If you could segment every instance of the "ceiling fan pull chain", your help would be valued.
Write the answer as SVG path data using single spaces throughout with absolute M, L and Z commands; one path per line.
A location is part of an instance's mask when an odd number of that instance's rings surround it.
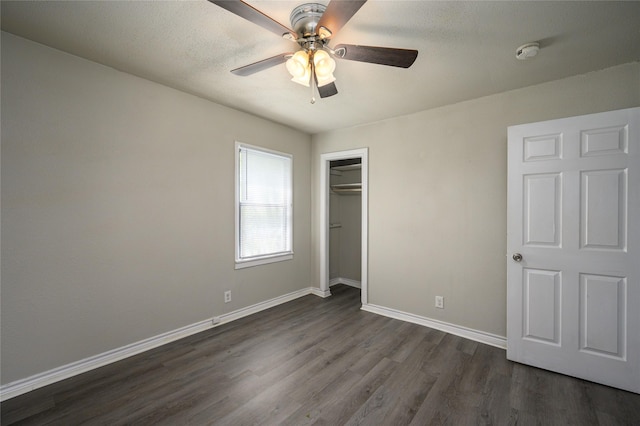
M 310 79 L 311 97 L 310 102 L 311 104 L 315 104 L 316 100 L 315 96 L 316 80 L 314 63 L 313 62 L 312 57 L 310 57 L 310 64 L 311 74 Z

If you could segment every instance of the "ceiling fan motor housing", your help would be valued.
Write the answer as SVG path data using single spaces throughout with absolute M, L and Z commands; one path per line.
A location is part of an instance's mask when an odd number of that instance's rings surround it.
M 298 34 L 299 38 L 314 36 L 316 35 L 316 28 L 319 21 L 325 11 L 326 7 L 325 5 L 317 3 L 305 3 L 293 9 L 290 18 L 292 29 Z

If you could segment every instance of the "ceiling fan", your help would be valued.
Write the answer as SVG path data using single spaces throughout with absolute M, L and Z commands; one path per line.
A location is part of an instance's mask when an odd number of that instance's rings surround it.
M 288 52 L 232 70 L 233 75 L 246 76 L 286 62 L 287 69 L 292 76 L 292 81 L 311 88 L 312 92 L 311 104 L 315 102 L 314 87 L 322 99 L 337 94 L 333 72 L 335 68 L 335 58 L 405 68 L 409 68 L 414 62 L 418 54 L 417 50 L 346 44 L 340 44 L 332 48 L 328 47 L 330 40 L 351 18 L 364 4 L 367 0 L 331 0 L 327 6 L 317 3 L 306 3 L 294 8 L 290 16 L 292 30 L 241 0 L 208 0 L 211 2 L 241 17 L 299 45 L 300 49 L 295 52 Z

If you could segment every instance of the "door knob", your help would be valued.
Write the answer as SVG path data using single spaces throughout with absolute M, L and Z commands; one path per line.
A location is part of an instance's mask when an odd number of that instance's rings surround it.
M 518 262 L 522 261 L 523 257 L 520 253 L 514 253 L 512 257 L 514 261 Z

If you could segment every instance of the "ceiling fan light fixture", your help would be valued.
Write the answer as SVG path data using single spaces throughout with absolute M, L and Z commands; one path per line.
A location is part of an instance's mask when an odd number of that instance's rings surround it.
M 288 28 L 243 0 L 208 0 L 220 7 L 237 16 L 298 44 L 302 49 L 294 54 L 284 53 L 230 71 L 235 75 L 246 76 L 286 62 L 287 71 L 292 75 L 292 81 L 311 88 L 313 104 L 316 91 L 322 99 L 338 94 L 333 73 L 336 66 L 334 57 L 353 61 L 405 68 L 409 68 L 414 62 L 418 54 L 418 50 L 356 45 L 339 45 L 333 50 L 327 46 L 329 41 L 355 14 L 368 0 L 326 0 L 322 3 L 306 3 L 294 8 L 290 16 L 291 28 Z
M 320 87 L 335 81 L 336 80 L 333 74 L 336 65 L 335 62 L 327 52 L 323 50 L 316 50 L 313 56 L 314 67 L 318 85 Z
M 307 52 L 300 50 L 295 53 L 291 58 L 286 61 L 286 65 L 287 71 L 292 75 L 292 81 L 297 83 L 308 87 L 311 75 L 311 69 Z

